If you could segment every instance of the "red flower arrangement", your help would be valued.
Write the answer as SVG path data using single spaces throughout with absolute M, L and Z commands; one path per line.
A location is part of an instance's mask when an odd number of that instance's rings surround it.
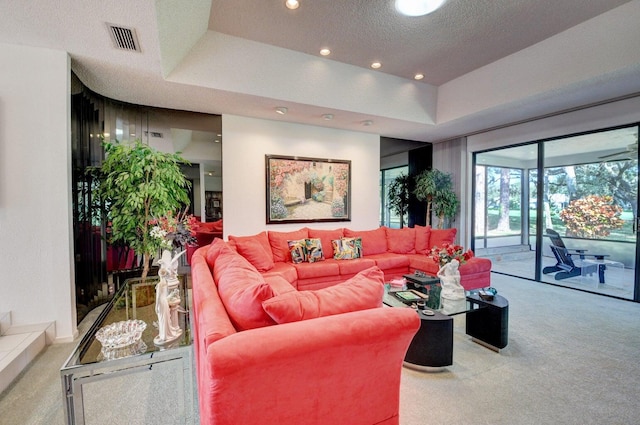
M 464 264 L 468 260 L 474 256 L 471 250 L 464 251 L 464 247 L 458 245 L 452 244 L 448 244 L 441 247 L 434 246 L 431 250 L 430 257 L 441 267 L 445 265 L 455 259 L 459 261 L 460 264 Z

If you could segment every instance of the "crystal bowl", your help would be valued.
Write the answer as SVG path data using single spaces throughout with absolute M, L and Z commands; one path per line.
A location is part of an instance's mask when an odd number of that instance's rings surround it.
M 147 325 L 143 320 L 128 320 L 126 321 L 120 321 L 101 328 L 97 331 L 95 336 L 105 349 L 115 349 L 125 347 L 137 343 L 140 339 Z

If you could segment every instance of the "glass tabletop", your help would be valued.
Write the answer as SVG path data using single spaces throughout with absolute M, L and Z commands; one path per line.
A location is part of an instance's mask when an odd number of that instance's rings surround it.
M 425 300 L 426 308 L 432 310 L 437 311 L 450 316 L 469 312 L 475 308 L 474 304 L 470 302 L 467 298 L 459 300 L 444 299 L 440 297 L 441 285 L 439 281 L 426 285 L 413 285 L 407 281 L 407 285 L 402 287 L 395 287 L 388 283 L 384 285 L 385 291 L 383 299 L 383 304 L 393 307 L 400 307 L 417 309 L 418 296 Z M 411 295 L 412 293 L 416 295 L 415 299 Z M 424 295 L 415 294 L 417 292 Z M 467 296 L 471 293 L 467 291 Z
M 70 367 L 118 359 L 192 344 L 189 324 L 188 295 L 185 276 L 179 276 L 178 291 L 180 302 L 177 309 L 179 325 L 182 331 L 182 335 L 172 343 L 159 346 L 154 343 L 154 339 L 158 334 L 157 323 L 158 319 L 155 309 L 155 288 L 160 279 L 156 276 L 146 278 L 144 284 L 140 278 L 127 279 L 119 289 L 73 352 L 65 367 Z M 107 327 L 123 321 L 132 321 L 139 320 L 136 324 L 145 327 L 139 340 L 134 343 L 109 349 L 102 346 L 96 335 L 101 328 L 108 329 Z

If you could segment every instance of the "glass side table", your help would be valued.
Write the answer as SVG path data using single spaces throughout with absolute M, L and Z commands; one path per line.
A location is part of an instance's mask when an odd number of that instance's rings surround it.
M 188 291 L 186 287 L 186 276 L 179 276 L 180 305 L 179 322 L 183 334 L 176 341 L 163 347 L 156 346 L 153 341 L 158 332 L 154 322 L 158 322 L 155 310 L 155 287 L 159 277 L 148 277 L 144 284 L 140 278 L 127 279 L 71 354 L 61 369 L 61 376 L 66 419 L 68 424 L 159 423 L 182 423 L 189 424 L 197 422 L 194 399 L 193 349 L 189 317 Z M 116 322 L 131 319 L 143 320 L 147 325 L 139 342 L 115 351 L 102 349 L 102 344 L 95 338 L 98 329 Z

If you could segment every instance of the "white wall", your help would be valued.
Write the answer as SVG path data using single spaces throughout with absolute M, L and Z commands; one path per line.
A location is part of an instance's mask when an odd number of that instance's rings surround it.
M 70 341 L 77 332 L 76 323 L 72 246 L 70 119 L 70 61 L 67 52 L 0 44 L 0 311 L 11 311 L 13 324 L 20 325 L 55 322 L 57 341 Z
M 478 134 L 468 137 L 467 144 L 469 152 L 473 152 L 521 143 L 568 135 L 611 127 L 636 123 L 640 121 L 640 96 L 592 107 L 521 124 Z
M 379 188 L 379 135 L 353 132 L 267 120 L 248 118 L 223 114 L 223 132 L 224 136 L 223 159 L 224 235 L 250 235 L 265 230 L 285 231 L 294 230 L 305 226 L 328 229 L 347 227 L 357 230 L 378 228 L 380 203 Z M 351 222 L 301 223 L 266 225 L 265 172 L 265 158 L 267 154 L 351 160 Z

